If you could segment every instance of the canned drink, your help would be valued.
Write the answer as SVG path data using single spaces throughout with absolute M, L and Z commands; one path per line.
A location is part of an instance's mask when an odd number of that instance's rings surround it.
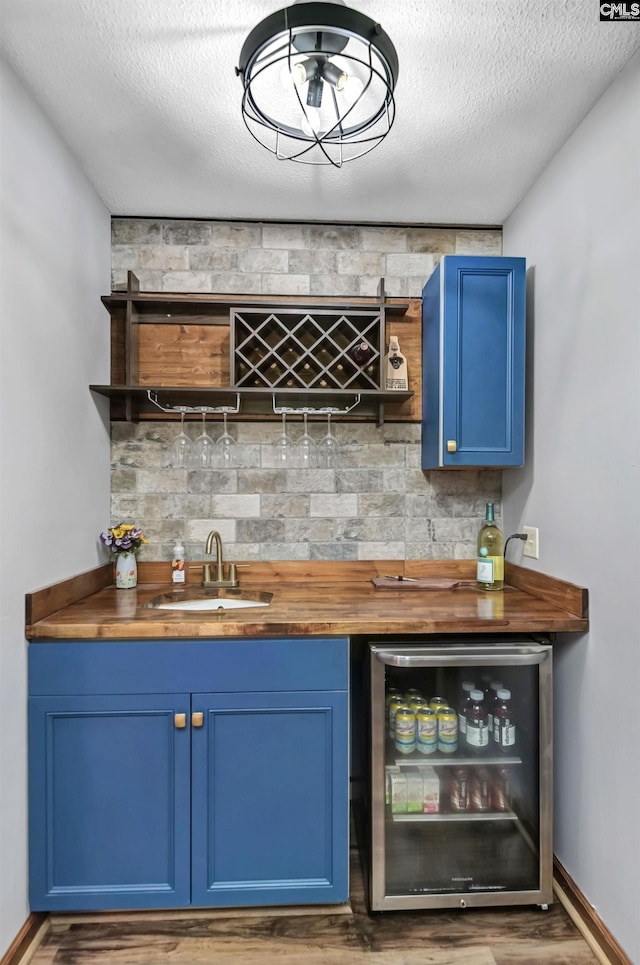
M 457 750 L 458 738 L 458 719 L 457 712 L 446 705 L 437 712 L 437 747 L 438 751 L 446 753 L 453 753 Z
M 511 782 L 509 772 L 507 768 L 499 768 L 493 779 L 491 786 L 491 805 L 494 810 L 505 811 L 509 809 L 511 805 Z
M 429 703 L 430 708 L 437 713 L 440 709 L 448 706 L 448 702 L 445 698 L 438 696 L 430 698 Z
M 423 754 L 430 754 L 435 752 L 437 748 L 437 714 L 427 706 L 419 707 L 416 713 L 416 744 L 417 750 Z
M 405 754 L 412 753 L 416 748 L 416 715 L 408 705 L 403 705 L 396 710 L 395 719 L 395 747 L 398 752 Z
M 428 707 L 428 702 L 424 697 L 415 696 L 410 699 L 407 703 L 416 714 L 421 707 Z
M 389 703 L 395 696 L 399 696 L 400 692 L 398 688 L 391 686 L 386 688 L 385 700 L 385 704 L 388 710 Z
M 405 703 L 403 698 L 399 695 L 392 697 L 389 703 L 389 715 L 388 719 L 389 727 L 389 735 L 392 740 L 395 736 L 395 715 L 398 709 L 404 706 Z
M 413 698 L 419 697 L 423 696 L 420 690 L 416 688 L 408 688 L 404 693 L 404 698 L 406 703 L 409 704 Z
M 449 791 L 449 802 L 452 810 L 457 812 L 468 811 L 470 803 L 468 772 L 466 768 L 456 768 L 450 778 Z
M 471 805 L 474 810 L 483 811 L 488 811 L 491 807 L 491 778 L 489 772 L 486 768 L 479 768 L 472 776 L 469 784 L 470 792 Z

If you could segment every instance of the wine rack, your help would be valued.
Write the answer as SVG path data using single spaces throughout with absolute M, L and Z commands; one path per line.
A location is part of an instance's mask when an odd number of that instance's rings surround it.
M 326 389 L 355 391 L 381 389 L 382 355 L 384 343 L 384 315 L 380 309 L 345 310 L 324 308 L 265 308 L 232 308 L 230 318 L 234 388 L 307 389 Z M 352 357 L 353 350 L 364 341 L 370 346 L 371 354 L 364 364 L 358 364 Z

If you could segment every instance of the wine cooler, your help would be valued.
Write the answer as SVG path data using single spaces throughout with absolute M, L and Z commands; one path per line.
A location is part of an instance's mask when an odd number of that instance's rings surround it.
M 368 675 L 370 691 L 370 764 L 368 786 L 368 894 L 371 911 L 379 910 L 533 904 L 546 908 L 552 899 L 552 646 L 530 637 L 490 638 L 468 637 L 454 641 L 378 642 L 368 644 Z

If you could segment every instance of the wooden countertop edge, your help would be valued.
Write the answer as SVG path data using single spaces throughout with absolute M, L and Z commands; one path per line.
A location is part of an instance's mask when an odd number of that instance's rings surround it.
M 113 563 L 107 563 L 78 575 L 32 592 L 25 595 L 25 622 L 28 627 L 58 611 L 74 604 L 98 591 L 107 587 L 113 583 Z
M 589 612 L 588 589 L 506 561 L 505 566 L 505 581 L 510 585 L 544 601 L 584 620 L 588 620 Z
M 444 615 L 430 620 L 407 613 L 401 618 L 390 615 L 388 620 L 372 613 L 370 620 L 365 616 L 307 614 L 306 619 L 284 619 L 278 614 L 261 613 L 259 621 L 248 621 L 246 612 L 241 619 L 227 611 L 178 622 L 173 619 L 145 621 L 106 616 L 102 621 L 66 620 L 62 611 L 113 585 L 113 563 L 107 563 L 88 572 L 26 595 L 26 635 L 28 639 L 149 639 L 153 638 L 174 639 L 192 637 L 299 634 L 304 635 L 421 634 L 468 632 L 583 632 L 588 630 L 588 594 L 586 589 L 513 564 L 507 564 L 507 589 L 512 588 L 549 604 L 556 611 L 551 616 L 531 613 L 505 619 L 482 619 L 478 616 Z M 315 583 L 369 583 L 373 577 L 394 574 L 421 576 L 434 575 L 469 579 L 474 573 L 474 561 L 387 561 L 329 561 L 250 563 L 241 575 L 241 586 L 303 584 L 312 579 Z M 152 584 L 170 587 L 170 563 L 140 562 L 140 589 Z M 198 579 L 193 577 L 187 581 L 197 586 Z M 60 617 L 52 621 L 48 619 L 57 613 Z M 199 570 L 199 564 L 194 564 L 194 573 Z
M 472 618 L 458 618 L 414 621 L 399 619 L 386 622 L 355 620 L 294 621 L 243 623 L 232 623 L 222 617 L 219 623 L 200 619 L 191 623 L 160 624 L 156 623 L 136 624 L 134 631 L 131 623 L 101 623 L 98 632 L 95 624 L 57 625 L 54 635 L 50 627 L 32 628 L 29 639 L 35 642 L 42 640 L 98 642 L 108 640 L 162 641 L 192 639 L 271 637 L 344 636 L 350 637 L 373 636 L 413 636 L 459 634 L 535 633 L 578 632 L 588 630 L 588 624 L 574 619 L 554 620 L 551 628 L 549 619 L 524 618 L 520 621 L 510 620 L 480 620 Z

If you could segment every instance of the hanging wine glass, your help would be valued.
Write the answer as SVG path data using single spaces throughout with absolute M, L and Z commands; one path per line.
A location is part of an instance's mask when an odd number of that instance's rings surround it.
M 185 409 L 181 413 L 180 432 L 173 440 L 169 448 L 171 465 L 175 468 L 185 468 L 190 466 L 193 445 L 191 440 L 184 430 Z
M 303 414 L 304 430 L 303 434 L 297 442 L 296 447 L 297 460 L 300 468 L 312 468 L 316 466 L 317 460 L 317 447 L 316 443 L 308 431 L 308 414 L 305 410 Z
M 237 442 L 228 431 L 227 422 L 227 412 L 223 411 L 223 433 L 217 440 L 216 444 L 217 448 L 217 463 L 224 468 L 232 466 L 234 461 L 234 448 Z
M 213 439 L 206 431 L 206 410 L 202 409 L 203 424 L 202 433 L 195 441 L 193 448 L 193 452 L 192 465 L 196 468 L 205 469 L 213 467 L 213 456 L 215 449 L 215 443 Z
M 341 448 L 337 438 L 333 435 L 331 424 L 332 411 L 327 411 L 327 433 L 318 444 L 318 451 L 320 464 L 326 468 L 336 468 L 339 461 Z
M 276 452 L 276 459 L 278 463 L 284 467 L 293 464 L 295 445 L 287 433 L 286 426 L 286 412 L 282 411 L 282 432 L 274 444 Z

